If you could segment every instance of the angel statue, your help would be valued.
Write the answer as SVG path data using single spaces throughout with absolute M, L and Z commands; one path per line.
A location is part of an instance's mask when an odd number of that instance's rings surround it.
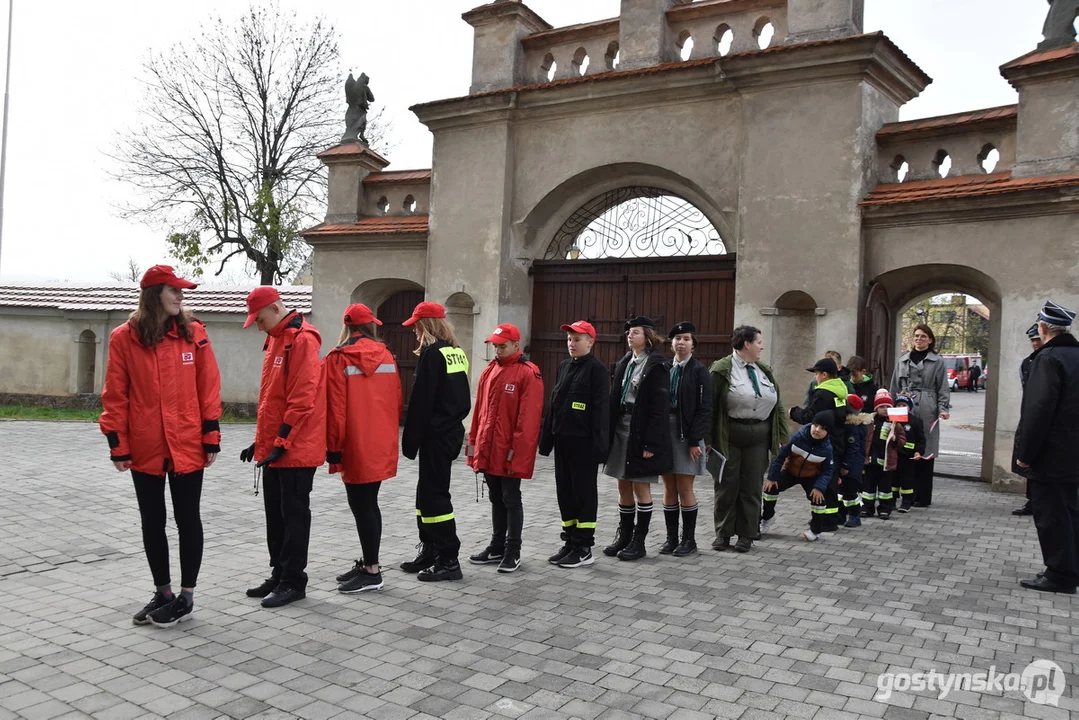
M 341 139 L 341 143 L 358 142 L 368 146 L 368 141 L 365 135 L 367 124 L 367 113 L 370 105 L 375 99 L 369 87 L 369 77 L 363 72 L 357 81 L 350 72 L 345 84 L 345 90 L 348 107 L 345 118 L 346 126 L 345 132 Z
M 1044 39 L 1038 46 L 1038 50 L 1046 50 L 1067 47 L 1076 41 L 1075 21 L 1079 13 L 1079 0 L 1048 0 L 1051 6 L 1043 28 Z

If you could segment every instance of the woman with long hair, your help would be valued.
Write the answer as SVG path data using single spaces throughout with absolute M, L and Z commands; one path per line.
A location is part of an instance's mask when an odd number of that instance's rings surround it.
M 417 558 L 399 565 L 404 572 L 417 573 L 421 581 L 459 580 L 463 577 L 458 558 L 460 543 L 457 533 L 449 485 L 452 462 L 460 455 L 465 437 L 464 419 L 472 408 L 468 378 L 469 362 L 464 350 L 459 347 L 443 306 L 432 302 L 420 302 L 404 325 L 414 329 L 418 344 L 416 353 L 419 357 L 402 438 L 403 454 L 408 459 L 419 457 L 416 512 L 420 543 Z
M 913 348 L 900 357 L 891 376 L 890 392 L 894 396 L 903 393 L 910 395 L 914 403 L 913 413 L 921 418 L 926 437 L 925 450 L 920 460 L 914 461 L 913 499 L 907 507 L 926 508 L 932 504 L 933 475 L 935 459 L 939 449 L 940 433 L 940 420 L 947 420 L 950 416 L 950 388 L 944 361 L 936 352 L 934 332 L 927 324 L 917 324 L 913 330 L 912 341 Z
M 671 471 L 673 462 L 669 429 L 670 378 L 665 359 L 658 353 L 664 342 L 651 319 L 640 315 L 626 322 L 624 328 L 629 352 L 616 365 L 610 396 L 610 428 L 611 446 L 605 469 L 605 474 L 618 480 L 619 524 L 615 540 L 602 551 L 606 554 L 629 562 L 646 556 L 645 542 L 653 510 L 651 485 L 659 482 L 659 477 Z
M 391 352 L 379 339 L 377 328 L 382 324 L 365 304 L 352 304 L 344 311 L 340 344 L 323 359 L 327 392 L 327 460 L 330 474 L 340 473 L 358 533 L 362 554 L 351 569 L 337 577 L 339 592 L 348 594 L 380 589 L 383 585 L 379 556 L 382 526 L 378 495 L 382 481 L 396 476 L 398 467 L 398 430 L 403 404 L 401 384 L 397 366 Z
M 197 285 L 176 276 L 171 266 L 157 265 L 146 271 L 141 280 L 138 310 L 111 334 L 99 426 L 109 442 L 111 460 L 118 472 L 131 471 L 140 513 L 144 548 L 156 588 L 151 601 L 133 617 L 133 623 L 169 627 L 191 616 L 196 582 L 203 554 L 203 531 L 199 509 L 204 469 L 212 465 L 220 451 L 220 374 L 204 325 L 183 309 L 184 291 Z M 169 561 L 164 490 L 167 476 L 179 538 L 181 592 L 177 595 L 172 591 Z

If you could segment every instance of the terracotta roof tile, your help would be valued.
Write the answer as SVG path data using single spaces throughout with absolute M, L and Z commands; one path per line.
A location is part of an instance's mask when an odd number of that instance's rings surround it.
M 1079 55 L 1079 43 L 1074 43 L 1073 45 L 1066 47 L 1043 51 L 1034 51 L 1007 63 L 1000 68 L 1003 70 L 1010 69 L 1034 65 L 1046 62 L 1050 62 L 1074 55 Z
M 965 128 L 970 125 L 990 122 L 1015 120 L 1018 115 L 1018 105 L 1009 105 L 948 115 L 931 117 L 887 124 L 883 126 L 876 136 L 880 138 L 887 138 L 892 136 L 910 134 L 918 134 L 956 128 Z
M 303 237 L 316 236 L 355 235 L 427 234 L 428 230 L 429 219 L 427 215 L 419 216 L 405 216 L 365 217 L 354 223 L 332 224 L 320 224 L 302 233 Z
M 421 108 L 434 107 L 461 101 L 510 93 L 530 91 L 645 75 L 703 67 L 723 62 L 733 58 L 785 53 L 808 48 L 828 46 L 873 38 L 880 38 L 887 42 L 896 53 L 914 65 L 913 61 L 881 31 L 861 35 L 788 45 L 777 45 L 764 49 L 668 63 L 643 68 L 628 70 L 616 70 L 593 74 L 488 91 L 460 97 L 439 100 L 413 105 L 410 109 L 414 111 Z M 933 80 L 918 68 L 925 78 L 927 84 Z
M 39 284 L 35 285 L 0 285 L 0 307 L 20 307 L 53 308 L 65 311 L 132 311 L 137 308 L 139 292 L 138 284 L 92 285 L 81 285 Z M 184 291 L 185 307 L 196 313 L 246 313 L 246 296 L 255 285 L 249 286 L 213 287 L 206 286 Z M 278 290 L 287 306 L 304 313 L 311 312 L 311 286 L 279 286 Z
M 882 206 L 916 202 L 997 195 L 1025 191 L 1071 187 L 1079 187 L 1079 175 L 1050 176 L 1027 178 L 1012 178 L 1009 172 L 974 176 L 965 176 L 879 185 L 859 204 L 866 206 Z
M 601 20 L 541 31 L 524 37 L 521 41 L 523 47 L 527 49 L 540 48 L 546 45 L 553 45 L 563 41 L 567 42 L 576 38 L 590 38 L 612 33 L 618 34 L 619 24 L 619 17 Z
M 387 165 L 389 161 L 382 157 L 377 153 L 363 145 L 358 143 L 342 143 L 329 148 L 317 154 L 316 157 L 320 159 L 341 159 L 351 157 L 360 157 L 366 155 L 371 156 Z
M 364 184 L 401 183 L 399 184 L 414 183 L 430 183 L 432 176 L 432 169 L 417 169 L 415 170 L 405 170 L 374 172 L 368 175 L 364 180 Z

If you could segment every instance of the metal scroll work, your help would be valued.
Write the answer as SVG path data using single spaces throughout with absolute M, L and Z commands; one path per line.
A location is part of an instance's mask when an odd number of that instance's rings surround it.
M 555 235 L 548 247 L 544 260 L 670 257 L 726 254 L 726 248 L 718 232 L 702 211 L 688 201 L 663 190 L 647 187 L 630 187 L 610 191 L 591 200 L 571 215 Z

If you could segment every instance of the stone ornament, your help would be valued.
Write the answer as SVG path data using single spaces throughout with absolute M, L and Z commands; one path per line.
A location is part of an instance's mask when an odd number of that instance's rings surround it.
M 1067 47 L 1076 41 L 1076 34 L 1074 23 L 1079 12 L 1079 0 L 1049 0 L 1050 8 L 1043 29 L 1044 40 L 1038 45 L 1038 50 L 1046 50 Z
M 345 93 L 348 106 L 345 119 L 346 129 L 341 139 L 340 143 L 357 142 L 368 147 L 368 141 L 365 135 L 367 124 L 367 115 L 370 105 L 375 99 L 369 87 L 369 77 L 363 72 L 357 81 L 350 72 L 345 84 Z

